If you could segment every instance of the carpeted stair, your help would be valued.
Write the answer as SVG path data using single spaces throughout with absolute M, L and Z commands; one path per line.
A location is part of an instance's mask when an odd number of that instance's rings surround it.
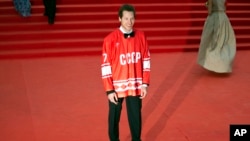
M 110 0 L 83 1 L 79 0 L 58 0 L 56 17 L 54 25 L 49 25 L 47 21 L 47 17 L 43 16 L 44 8 L 41 0 L 31 0 L 32 6 L 32 15 L 29 17 L 21 17 L 15 10 L 11 0 L 0 0 L 0 59 L 11 58 L 46 57 L 51 56 L 93 55 L 101 53 L 103 38 L 110 32 L 119 26 L 117 12 L 121 4 L 130 1 L 122 1 L 118 2 Z M 191 51 L 197 51 L 199 44 L 203 26 L 207 13 L 203 0 L 176 0 L 171 2 L 162 0 L 150 0 L 142 1 L 131 0 L 130 4 L 134 4 L 137 14 L 135 27 L 144 31 L 147 35 L 151 51 L 152 52 Z M 234 28 L 237 39 L 237 50 L 250 49 L 250 2 L 247 0 L 231 0 L 228 4 L 227 13 Z

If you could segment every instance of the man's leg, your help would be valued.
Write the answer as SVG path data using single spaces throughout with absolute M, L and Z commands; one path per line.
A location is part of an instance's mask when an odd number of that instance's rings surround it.
M 113 103 L 112 104 L 109 100 L 109 110 L 108 123 L 109 125 L 108 129 L 110 141 L 119 141 L 119 124 L 120 118 L 122 107 L 123 98 L 119 98 L 118 100 L 118 104 L 117 105 Z
M 130 96 L 126 98 L 127 113 L 128 115 L 129 124 L 132 137 L 132 141 L 141 141 L 141 116 L 142 100 L 138 97 L 140 96 Z
M 48 16 L 48 20 L 49 24 L 53 24 L 54 22 L 56 11 L 56 0 L 43 0 L 44 5 L 45 7 L 45 11 L 44 15 L 47 16 Z

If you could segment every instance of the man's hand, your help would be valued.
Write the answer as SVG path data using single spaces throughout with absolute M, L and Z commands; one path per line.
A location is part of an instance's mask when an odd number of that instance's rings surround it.
M 146 86 L 142 86 L 141 89 L 141 94 L 140 98 L 142 99 L 146 97 L 147 93 L 147 87 Z
M 117 105 L 118 103 L 118 98 L 116 93 L 114 92 L 115 93 L 108 94 L 108 97 L 109 101 Z

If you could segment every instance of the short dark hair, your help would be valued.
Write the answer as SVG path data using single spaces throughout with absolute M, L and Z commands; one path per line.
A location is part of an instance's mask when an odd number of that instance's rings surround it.
M 125 4 L 121 6 L 118 13 L 119 17 L 122 18 L 123 16 L 123 11 L 127 11 L 132 12 L 134 13 L 134 18 L 136 14 L 135 14 L 135 10 L 134 6 L 133 6 L 129 4 Z

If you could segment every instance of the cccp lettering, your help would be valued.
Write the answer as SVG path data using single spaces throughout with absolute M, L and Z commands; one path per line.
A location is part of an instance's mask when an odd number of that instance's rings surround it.
M 130 53 L 122 54 L 120 56 L 120 64 L 123 65 L 134 63 L 136 63 L 141 59 L 141 55 L 140 52 L 134 52 Z

